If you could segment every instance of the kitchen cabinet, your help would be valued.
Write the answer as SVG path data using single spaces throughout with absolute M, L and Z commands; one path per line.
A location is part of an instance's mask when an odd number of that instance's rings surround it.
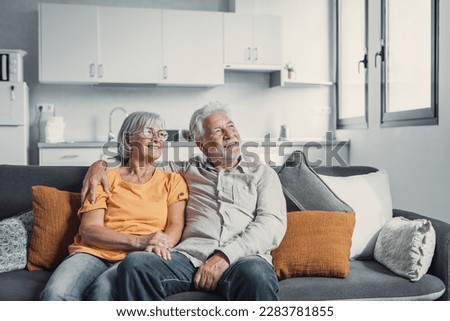
M 104 83 L 153 83 L 158 82 L 162 79 L 161 22 L 161 10 L 137 8 L 102 7 L 82 5 L 40 4 L 40 82 L 47 83 L 85 83 L 89 84 Z
M 161 48 L 162 36 L 162 15 L 160 10 L 136 8 L 98 7 L 98 83 L 158 83 L 162 78 L 162 52 Z
M 282 66 L 282 46 L 281 41 L 282 37 L 281 20 L 281 16 L 261 15 L 253 15 L 229 13 L 224 13 L 224 64 L 226 69 L 241 70 L 255 70 L 268 71 L 281 70 Z
M 223 56 L 223 12 L 184 11 L 78 5 L 54 4 L 40 4 L 39 16 L 40 26 L 40 43 L 39 80 L 43 83 L 73 83 L 78 84 L 123 83 L 172 85 L 194 85 L 205 86 L 224 84 Z
M 163 78 L 162 85 L 217 85 L 224 84 L 223 51 L 223 13 L 217 12 L 163 10 Z
M 40 3 L 39 8 L 39 81 L 45 83 L 85 83 L 90 84 L 97 83 L 97 74 L 96 70 L 98 62 L 98 54 L 97 45 L 98 41 L 97 26 L 98 22 L 97 17 L 97 7 L 82 5 L 77 5 L 69 6 L 62 4 L 52 4 Z
M 89 148 L 83 147 L 62 147 L 59 145 L 55 145 L 55 148 L 49 147 L 39 147 L 39 165 L 54 166 L 59 166 L 63 165 L 70 166 L 89 166 L 97 160 L 101 159 L 102 153 L 102 148 L 96 147 Z

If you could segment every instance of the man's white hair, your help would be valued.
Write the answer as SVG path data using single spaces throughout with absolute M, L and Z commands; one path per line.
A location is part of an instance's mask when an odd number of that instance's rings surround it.
M 230 117 L 230 113 L 226 105 L 219 102 L 211 102 L 199 109 L 194 112 L 190 120 L 189 129 L 191 137 L 194 141 L 201 141 L 205 133 L 204 126 L 204 120 L 213 114 L 219 112 L 223 113 Z

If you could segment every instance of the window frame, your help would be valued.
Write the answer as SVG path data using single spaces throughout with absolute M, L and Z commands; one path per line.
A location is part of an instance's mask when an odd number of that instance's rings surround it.
M 381 127 L 419 126 L 426 125 L 438 125 L 438 97 L 439 55 L 439 0 L 432 0 L 432 23 L 431 30 L 433 34 L 431 38 L 431 46 L 430 50 L 433 50 L 431 65 L 431 97 L 430 106 L 419 109 L 415 109 L 402 111 L 392 112 L 387 112 L 387 71 L 386 73 L 387 63 L 384 54 L 385 46 L 384 42 L 386 38 L 387 28 L 387 0 L 381 0 L 381 38 L 382 46 L 381 91 Z
M 365 74 L 364 95 L 365 99 L 364 114 L 364 116 L 344 118 L 340 119 L 340 108 L 341 110 L 340 94 L 340 40 L 342 36 L 340 30 L 341 11 L 340 6 L 342 0 L 338 0 L 336 3 L 336 59 L 337 62 L 336 67 L 336 98 L 336 125 L 337 129 L 367 129 L 369 126 L 369 118 L 368 120 L 369 107 L 368 94 L 369 86 L 368 63 L 369 65 L 368 51 L 369 29 L 368 0 L 364 1 L 365 10 L 364 15 L 365 26 L 364 37 L 365 55 L 360 63 L 364 62 L 365 66 L 364 70 Z

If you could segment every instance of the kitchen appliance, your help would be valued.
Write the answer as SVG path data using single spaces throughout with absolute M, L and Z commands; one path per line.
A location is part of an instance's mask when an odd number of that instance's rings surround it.
M 167 131 L 169 135 L 167 141 L 172 142 L 184 142 L 189 141 L 188 132 L 187 130 L 177 130 L 179 129 L 173 130 L 168 129 L 165 131 Z
M 23 57 L 26 53 L 20 50 L 0 50 L 0 58 L 2 69 L 0 72 L 1 76 L 0 87 L 0 164 L 7 164 L 24 165 L 28 164 L 28 148 L 29 134 L 28 109 L 29 103 L 28 94 L 29 90 L 27 84 L 23 81 L 23 73 L 21 65 L 17 60 L 16 69 L 12 70 L 11 65 L 11 59 L 16 59 L 19 57 Z M 5 59 L 9 63 L 4 65 L 1 59 Z M 8 58 L 3 58 L 6 53 Z M 3 80 L 8 78 L 9 81 Z
M 13 82 L 23 82 L 23 58 L 27 53 L 22 50 L 12 50 L 0 49 L 0 81 Z
M 280 135 L 279 140 L 281 140 L 285 141 L 290 139 L 290 132 L 289 128 L 285 123 L 283 126 L 282 124 L 280 131 Z

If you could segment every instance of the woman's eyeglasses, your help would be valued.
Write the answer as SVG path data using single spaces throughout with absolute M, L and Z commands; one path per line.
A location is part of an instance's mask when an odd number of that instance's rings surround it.
M 161 141 L 163 141 L 163 142 L 167 140 L 169 135 L 167 131 L 163 130 L 159 130 L 157 131 L 153 128 L 149 127 L 145 127 L 142 132 L 145 137 L 151 139 L 152 139 L 155 137 Z

